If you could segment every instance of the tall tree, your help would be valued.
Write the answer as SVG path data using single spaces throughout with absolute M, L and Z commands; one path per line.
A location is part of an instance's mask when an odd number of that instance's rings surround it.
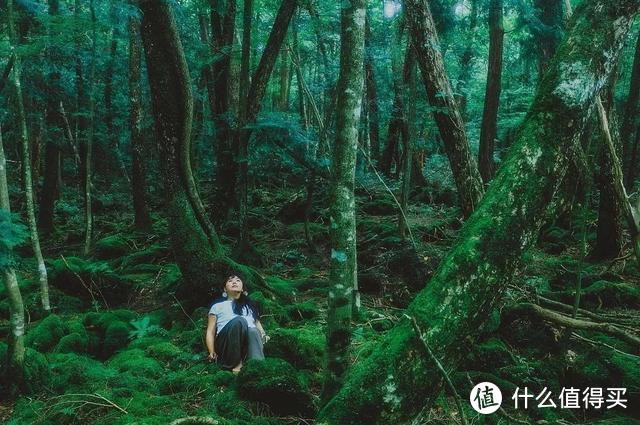
M 132 194 L 134 210 L 134 224 L 137 230 L 149 230 L 151 226 L 151 220 L 147 204 L 146 179 L 144 160 L 144 138 L 142 132 L 141 63 L 140 24 L 140 20 L 135 14 L 131 14 L 128 21 L 129 39 L 129 90 L 130 112 L 129 119 L 132 156 Z
M 18 54 L 15 54 L 15 62 L 13 68 L 13 81 L 15 89 L 16 114 L 20 137 L 20 143 L 22 151 L 22 160 L 23 188 L 25 195 L 27 220 L 29 228 L 32 247 L 36 261 L 39 280 L 42 306 L 47 315 L 50 311 L 50 304 L 47 271 L 41 249 L 35 211 L 31 165 L 30 145 L 27 127 L 27 121 L 23 97 L 21 77 L 21 59 Z M 8 21 L 11 44 L 14 51 L 19 44 L 19 40 L 13 8 L 13 1 L 9 0 L 8 7 Z
M 489 182 L 493 175 L 495 166 L 493 158 L 494 152 L 495 140 L 497 136 L 497 119 L 501 90 L 503 47 L 504 30 L 503 23 L 503 0 L 491 0 L 489 11 L 489 27 L 490 31 L 489 60 L 484 108 L 480 135 L 479 154 L 479 170 L 485 184 Z
M 55 228 L 53 224 L 55 203 L 59 194 L 59 183 L 61 151 L 57 141 L 63 139 L 59 136 L 62 125 L 62 118 L 59 106 L 61 99 L 59 86 L 61 75 L 56 68 L 58 60 L 55 50 L 50 41 L 47 50 L 47 55 L 54 66 L 47 77 L 46 128 L 46 136 L 44 166 L 44 178 L 40 201 L 40 207 L 38 213 L 38 220 L 41 231 L 45 234 L 49 233 Z M 59 0 L 48 0 L 48 12 L 51 17 L 56 17 L 59 13 Z
M 521 263 L 521 255 L 534 243 L 545 216 L 546 209 L 560 183 L 560 178 L 567 170 L 571 149 L 576 139 L 584 129 L 589 110 L 607 82 L 619 56 L 633 18 L 640 8 L 640 3 L 634 0 L 625 0 L 613 3 L 607 0 L 582 1 L 574 15 L 572 31 L 557 53 L 556 60 L 552 61 L 508 157 L 490 185 L 483 201 L 461 230 L 458 242 L 443 259 L 433 277 L 406 310 L 409 319 L 401 320 L 383 339 L 366 359 L 359 359 L 347 377 L 341 391 L 320 412 L 317 423 L 364 424 L 372 423 L 387 424 L 403 423 L 415 417 L 419 411 L 433 403 L 441 388 L 442 376 L 433 363 L 434 356 L 446 370 L 453 370 L 474 342 L 476 333 L 500 299 L 514 272 Z M 413 329 L 412 320 L 424 331 L 424 337 L 419 339 Z M 433 357 L 425 355 L 424 344 L 429 346 Z
M 329 293 L 327 319 L 327 362 L 322 395 L 324 402 L 328 401 L 340 387 L 345 372 L 349 364 L 348 350 L 351 337 L 352 300 L 357 289 L 356 228 L 354 185 L 359 122 L 362 105 L 364 77 L 363 73 L 365 28 L 366 0 L 344 0 L 342 3 L 340 73 L 338 83 L 338 103 L 336 115 L 336 139 L 332 159 L 332 176 L 330 190 L 330 233 L 331 241 L 330 280 L 332 287 Z
M 483 194 L 482 180 L 475 159 L 470 150 L 464 124 L 459 111 L 446 73 L 433 18 L 426 0 L 405 0 L 406 16 L 412 39 L 412 45 L 416 53 L 416 59 L 419 66 L 429 102 L 434 108 L 433 114 L 445 147 L 457 189 L 461 208 L 464 215 L 468 217 L 476 208 Z
M 367 12 L 365 47 L 365 77 L 367 108 L 368 114 L 369 132 L 371 156 L 373 160 L 377 162 L 379 160 L 380 152 L 379 119 L 379 114 L 377 88 L 376 84 L 372 42 L 372 36 L 369 19 L 369 15 Z
M 466 119 L 467 109 L 467 99 L 468 85 L 472 68 L 475 48 L 476 33 L 478 18 L 478 0 L 471 0 L 470 11 L 468 18 L 468 27 L 466 30 L 466 35 L 467 43 L 463 52 L 460 58 L 460 70 L 456 87 L 459 108 L 462 116 Z
M 0 223 L 4 238 L 0 242 L 0 271 L 4 283 L 9 304 L 10 318 L 10 329 L 8 341 L 7 359 L 7 382 L 15 382 L 18 386 L 23 382 L 25 353 L 24 336 L 25 327 L 24 314 L 24 306 L 16 275 L 11 262 L 11 245 L 5 232 L 12 227 L 11 221 L 6 162 L 2 138 L 2 129 L 0 129 Z M 8 0 L 8 9 L 13 9 L 12 0 Z
M 209 295 L 212 282 L 221 281 L 229 270 L 244 272 L 249 284 L 263 285 L 260 276 L 251 269 L 231 261 L 226 255 L 225 250 L 204 212 L 191 169 L 190 150 L 193 103 L 189 73 L 184 53 L 169 0 L 140 0 L 142 15 L 141 32 L 146 60 L 157 143 L 160 156 L 160 168 L 166 201 L 165 213 L 168 220 L 172 248 L 183 276 L 183 284 L 178 292 L 181 299 L 190 305 Z
M 536 9 L 537 19 L 537 23 L 533 26 L 537 41 L 538 65 L 539 81 L 541 81 L 544 74 L 548 68 L 549 62 L 554 55 L 563 36 L 563 29 L 566 22 L 564 11 L 564 0 L 534 0 L 534 6 Z
M 633 136 L 637 133 L 638 124 L 637 119 L 638 103 L 640 99 L 640 31 L 636 43 L 636 44 L 628 95 L 625 105 L 621 133 L 623 152 L 625 176 L 625 185 L 627 189 L 631 188 L 635 179 L 637 164 L 638 138 Z

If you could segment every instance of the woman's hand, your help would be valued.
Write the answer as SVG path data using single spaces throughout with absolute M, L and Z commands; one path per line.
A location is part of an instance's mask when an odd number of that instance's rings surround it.
M 217 361 L 217 353 L 213 352 L 214 353 L 209 353 L 208 358 L 207 358 L 209 362 L 213 362 Z

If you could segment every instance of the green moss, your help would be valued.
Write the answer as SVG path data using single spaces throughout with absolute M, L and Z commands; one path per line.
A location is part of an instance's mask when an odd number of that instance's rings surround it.
M 286 314 L 291 321 L 299 321 L 316 317 L 318 313 L 318 309 L 316 304 L 311 301 L 306 301 L 301 303 L 286 306 L 285 309 Z
M 319 370 L 322 364 L 325 344 L 324 332 L 318 326 L 308 326 L 303 328 L 293 329 L 280 328 L 268 333 L 272 339 L 265 345 L 265 353 L 267 357 L 279 357 L 289 362 L 297 368 Z
M 93 255 L 99 259 L 109 259 L 120 258 L 130 251 L 132 242 L 128 239 L 120 235 L 111 235 L 113 236 L 108 236 L 97 241 L 94 246 Z
M 70 353 L 61 353 L 50 355 L 52 373 L 51 386 L 56 393 L 63 393 L 76 391 L 81 392 L 91 392 L 105 388 L 108 380 L 118 375 L 116 370 L 105 366 L 104 364 L 89 357 Z
M 120 352 L 111 358 L 108 364 L 122 372 L 129 372 L 135 376 L 144 376 L 152 378 L 158 378 L 164 374 L 164 368 L 154 359 L 146 356 L 144 351 L 139 349 L 130 349 Z
M 184 353 L 183 351 L 173 344 L 169 342 L 161 342 L 147 347 L 145 351 L 148 356 L 153 358 L 161 362 L 166 363 L 172 362 L 179 359 L 179 358 L 183 357 Z
M 26 344 L 35 349 L 42 352 L 48 351 L 54 347 L 67 331 L 66 327 L 59 316 L 53 314 L 48 316 L 37 324 L 34 328 L 28 331 L 26 335 Z
M 162 343 L 166 341 L 166 338 L 155 336 L 147 336 L 145 337 L 137 338 L 130 342 L 128 346 L 129 349 L 133 349 L 135 348 L 145 350 L 149 347 L 153 345 Z
M 312 415 L 314 410 L 312 399 L 301 376 L 290 364 L 283 360 L 267 358 L 263 361 L 250 361 L 242 368 L 237 381 L 237 390 L 240 397 L 247 400 L 266 403 L 275 414 L 282 415 L 296 414 L 303 415 Z
M 129 372 L 123 372 L 109 379 L 108 383 L 113 392 L 114 396 L 121 397 L 132 397 L 137 393 L 145 393 L 151 395 L 158 395 L 159 393 L 157 380 L 146 376 L 135 375 Z
M 505 343 L 501 340 L 496 338 L 491 338 L 476 345 L 469 357 L 468 362 L 469 368 L 480 371 L 493 372 L 499 368 L 515 363 L 512 355 Z
M 124 322 L 120 321 L 114 321 L 106 328 L 102 351 L 104 358 L 109 357 L 114 353 L 127 345 L 129 338 L 129 334 L 131 330 L 130 326 Z
M 89 339 L 86 333 L 83 336 L 76 332 L 73 332 L 61 338 L 59 342 L 56 346 L 54 351 L 58 353 L 82 353 L 87 352 L 89 345 Z
M 177 395 L 181 393 L 192 394 L 204 394 L 204 396 L 210 396 L 230 386 L 235 381 L 232 372 L 222 371 L 214 364 L 198 364 L 187 369 L 165 374 L 159 381 L 159 386 L 161 394 L 173 394 Z
M 143 263 L 154 263 L 161 259 L 165 258 L 169 256 L 169 251 L 167 246 L 158 244 L 153 244 L 141 250 L 130 254 L 124 257 L 121 264 L 123 268 L 130 268 L 136 265 L 139 265 Z
M 47 360 L 44 355 L 37 351 L 30 348 L 25 349 L 24 370 L 24 375 L 25 393 L 28 394 L 33 393 L 39 390 L 49 382 L 51 371 Z

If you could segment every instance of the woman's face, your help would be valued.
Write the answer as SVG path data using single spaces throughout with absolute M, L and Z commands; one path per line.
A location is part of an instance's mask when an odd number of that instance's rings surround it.
M 225 290 L 227 293 L 232 292 L 242 292 L 243 290 L 243 283 L 241 279 L 239 277 L 235 276 L 230 276 L 227 280 L 225 284 Z

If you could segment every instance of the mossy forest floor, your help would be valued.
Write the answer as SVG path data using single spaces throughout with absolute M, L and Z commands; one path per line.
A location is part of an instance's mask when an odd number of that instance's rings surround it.
M 43 319 L 40 311 L 37 278 L 28 247 L 22 249 L 18 271 L 27 313 L 27 362 L 28 394 L 0 402 L 0 421 L 16 424 L 162 424 L 188 416 L 207 416 L 222 424 L 312 424 L 321 387 L 328 264 L 328 240 L 325 195 L 319 195 L 310 229 L 314 242 L 309 247 L 301 220 L 305 194 L 282 188 L 255 191 L 250 219 L 255 246 L 262 255 L 260 270 L 277 295 L 273 300 L 254 290 L 251 296 L 263 304 L 264 325 L 271 338 L 265 347 L 267 361 L 248 364 L 237 377 L 205 361 L 204 333 L 208 301 L 194 311 L 186 311 L 173 294 L 182 277 L 169 251 L 166 223 L 156 215 L 152 234 L 138 234 L 131 230 L 127 195 L 113 195 L 102 199 L 96 214 L 97 241 L 90 257 L 79 257 L 82 224 L 77 206 L 58 203 L 58 231 L 43 244 L 49 268 L 53 314 Z M 534 318 L 510 314 L 509 306 L 521 301 L 536 302 L 540 296 L 572 305 L 576 283 L 581 276 L 583 288 L 582 306 L 629 329 L 638 331 L 640 302 L 639 273 L 633 257 L 601 263 L 581 262 L 579 227 L 575 225 L 548 225 L 537 248 L 527 254 L 522 271 L 514 277 L 512 288 L 480 333 L 480 342 L 451 378 L 462 397 L 469 423 L 640 423 L 640 360 L 636 347 L 602 333 L 569 330 Z M 414 194 L 408 214 L 412 237 L 402 241 L 397 232 L 396 206 L 384 188 L 369 183 L 366 190 L 358 188 L 358 262 L 363 305 L 353 328 L 352 363 L 369 353 L 386 330 L 392 327 L 414 295 L 423 287 L 452 243 L 461 224 L 457 210 L 438 203 L 438 196 L 427 192 Z M 538 392 L 545 386 L 557 396 L 562 387 L 627 387 L 628 410 L 513 409 L 513 389 L 526 386 Z M 467 402 L 472 383 L 490 381 L 500 385 L 506 398 L 503 412 L 489 416 L 476 415 Z M 444 391 L 436 404 L 415 423 L 460 423 L 453 398 Z M 0 291 L 0 333 L 4 341 L 8 330 L 8 305 L 3 287 Z M 232 222 L 221 229 L 228 245 L 232 245 L 237 227 Z M 0 341 L 0 362 L 5 360 L 6 343 Z M 588 217 L 588 230 L 593 228 L 595 217 Z

